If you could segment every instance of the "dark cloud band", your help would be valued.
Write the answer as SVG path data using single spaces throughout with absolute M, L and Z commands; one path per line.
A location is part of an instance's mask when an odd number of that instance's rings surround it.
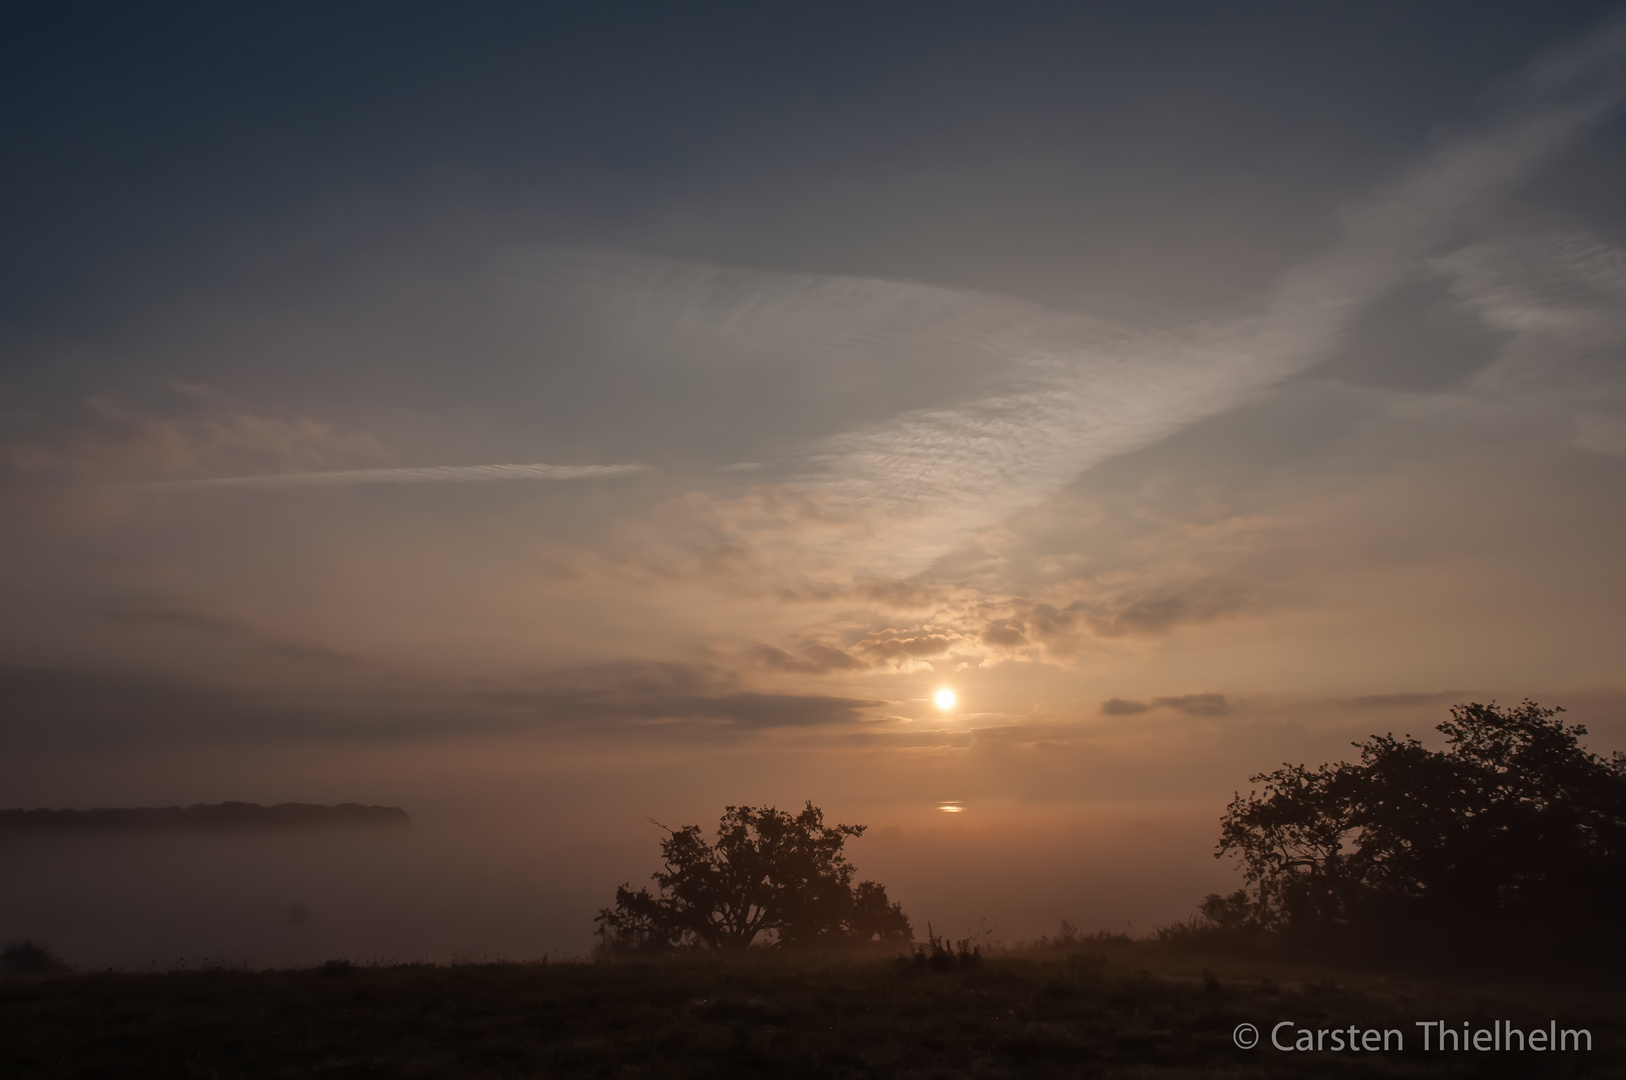
M 212 478 L 147 483 L 130 486 L 151 490 L 192 490 L 222 488 L 275 488 L 337 486 L 356 484 L 401 484 L 519 480 L 567 480 L 613 476 L 642 471 L 644 466 L 637 464 L 564 466 L 543 464 L 490 464 L 484 465 L 355 469 Z

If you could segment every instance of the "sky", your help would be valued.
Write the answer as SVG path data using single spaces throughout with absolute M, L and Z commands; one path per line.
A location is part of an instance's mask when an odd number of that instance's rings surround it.
M 1015 939 L 1074 923 L 1145 929 L 1238 882 L 1212 854 L 1225 803 L 1279 763 L 1334 761 L 1371 733 L 1432 734 L 1454 702 L 1529 699 L 1566 708 L 1599 753 L 1626 748 L 1626 498 L 1626 10 L 1611 4 L 1403 4 L 389 5 L 40 5 L 7 9 L 0 46 L 0 807 L 361 801 L 406 806 L 417 838 L 287 847 L 41 850 L 29 886 L 0 899 L 0 936 L 39 932 L 90 963 L 208 954 L 269 963 L 361 948 L 399 956 L 580 953 L 615 886 L 656 868 L 657 822 L 710 824 L 725 805 L 816 806 L 871 829 L 852 855 L 923 923 Z

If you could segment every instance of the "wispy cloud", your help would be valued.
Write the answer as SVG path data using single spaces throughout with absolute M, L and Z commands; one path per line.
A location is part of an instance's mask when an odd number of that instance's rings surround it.
M 99 485 L 162 477 L 185 477 L 322 473 L 341 465 L 367 465 L 385 458 L 385 448 L 371 435 L 305 416 L 282 417 L 232 409 L 210 408 L 214 403 L 186 386 L 179 392 L 191 403 L 202 401 L 205 407 L 181 417 L 155 415 L 109 396 L 92 397 L 84 403 L 83 423 L 47 439 L 14 443 L 0 451 L 0 459 L 13 475 L 31 480 L 80 485 Z
M 1433 251 L 1618 107 L 1625 91 L 1626 22 L 1615 22 L 1570 50 L 1546 57 L 1503 87 L 1491 115 L 1476 129 L 1446 140 L 1384 187 L 1342 212 L 1339 239 L 1319 256 L 1283 274 L 1256 310 L 1228 320 L 1131 329 L 986 294 L 889 281 L 770 273 L 593 257 L 576 269 L 574 283 L 645 323 L 682 337 L 749 343 L 767 359 L 816 339 L 821 348 L 907 354 L 936 350 L 979 353 L 996 374 L 982 394 L 950 405 L 902 411 L 886 420 L 814 441 L 777 464 L 750 495 L 716 502 L 706 527 L 803 574 L 904 576 L 920 571 L 975 532 L 1042 500 L 1094 465 L 1160 440 L 1204 418 L 1234 408 L 1329 355 L 1359 310 L 1416 272 Z
M 1060 318 L 1035 319 L 1021 336 L 1006 332 L 989 343 L 1018 357 L 1033 376 L 1030 388 L 958 408 L 917 412 L 881 427 L 834 438 L 809 457 L 829 470 L 807 486 L 838 505 L 903 515 L 925 545 L 884 549 L 914 551 L 917 564 L 941 553 L 961 535 L 1038 500 L 1097 462 L 1153 442 L 1203 417 L 1232 408 L 1286 376 L 1324 359 L 1359 308 L 1390 289 L 1482 206 L 1515 186 L 1619 106 L 1625 91 L 1626 22 L 1616 22 L 1570 51 L 1544 58 L 1511 84 L 1507 102 L 1479 131 L 1445 142 L 1389 186 L 1344 212 L 1342 238 L 1325 253 L 1279 278 L 1260 318 L 1135 336 L 1112 343 L 1083 343 L 1061 331 Z
M 1160 708 L 1172 709 L 1193 716 L 1212 717 L 1225 716 L 1230 710 L 1230 703 L 1223 694 L 1208 692 L 1191 694 L 1153 697 L 1149 703 L 1115 697 L 1103 701 L 1100 710 L 1103 716 L 1123 716 L 1136 715 Z
M 541 464 L 490 464 L 486 465 L 377 468 L 288 473 L 166 481 L 127 485 L 134 488 L 172 490 L 224 488 L 277 488 L 339 486 L 358 484 L 466 483 L 511 480 L 567 480 L 622 475 L 643 470 L 645 466 L 638 464 L 565 466 Z
M 1536 234 L 1475 243 L 1432 261 L 1433 268 L 1451 278 L 1451 293 L 1506 339 L 1494 362 L 1475 378 L 1472 390 L 1492 398 L 1542 402 L 1568 411 L 1576 421 L 1576 445 L 1600 452 L 1626 454 L 1626 377 L 1619 360 L 1626 347 L 1626 252 L 1586 234 Z
M 738 738 L 772 730 L 847 728 L 863 723 L 884 701 L 814 694 L 774 694 L 739 690 L 725 673 L 701 668 L 631 662 L 552 672 L 539 684 L 526 689 L 323 695 L 298 687 L 279 694 L 208 682 L 193 675 L 164 678 L 109 669 L 0 666 L 0 745 L 9 748 L 73 745 L 159 745 L 170 742 L 235 743 L 318 740 L 376 740 L 515 735 L 562 735 L 635 731 L 676 741 Z

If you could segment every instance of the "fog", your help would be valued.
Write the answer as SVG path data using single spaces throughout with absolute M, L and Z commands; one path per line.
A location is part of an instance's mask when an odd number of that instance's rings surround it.
M 409 830 L 366 830 L 247 835 L 197 834 L 6 836 L 0 841 L 8 885 L 0 893 L 0 923 L 9 938 L 31 938 L 48 944 L 79 969 L 308 965 L 330 960 L 433 961 L 583 957 L 592 944 L 593 914 L 611 901 L 616 883 L 644 880 L 655 867 L 660 830 L 647 821 L 617 822 L 622 827 L 591 840 L 550 838 L 545 829 L 504 828 L 429 815 Z M 1040 824 L 984 824 L 975 820 L 1007 808 L 972 808 L 952 820 L 928 807 L 902 824 L 883 825 L 848 846 L 861 875 L 882 881 L 910 915 L 916 929 L 997 944 L 1054 931 L 1063 917 L 1082 927 L 1145 932 L 1154 924 L 1188 916 L 1199 896 L 1225 885 L 1229 875 L 1210 858 L 1215 829 L 1194 812 L 1162 808 L 1054 817 Z
M 1201 697 L 1180 701 L 1114 699 L 1082 724 L 922 728 L 912 740 L 783 731 L 701 738 L 691 729 L 616 738 L 480 738 L 166 747 L 86 753 L 18 751 L 0 763 L 0 787 L 13 805 L 66 807 L 183 805 L 229 801 L 395 804 L 412 815 L 412 827 L 69 835 L 0 830 L 0 940 L 38 939 L 80 969 L 313 964 L 332 959 L 448 962 L 457 958 L 583 958 L 593 946 L 594 916 L 621 883 L 644 884 L 658 865 L 662 828 L 698 824 L 709 838 L 725 805 L 820 806 L 827 821 L 867 826 L 846 848 L 859 878 L 880 881 L 910 917 L 917 939 L 928 933 L 1004 945 L 1054 932 L 1063 918 L 1081 929 L 1141 934 L 1193 914 L 1203 896 L 1242 884 L 1231 860 L 1214 858 L 1221 813 L 1252 775 L 1287 761 L 1313 764 L 1350 757 L 1351 743 L 1378 732 L 1409 732 L 1441 746 L 1435 727 L 1453 701 L 1497 697 L 1471 689 L 1333 700 Z M 1538 695 L 1590 729 L 1586 744 L 1605 755 L 1626 745 L 1625 709 L 1616 693 Z

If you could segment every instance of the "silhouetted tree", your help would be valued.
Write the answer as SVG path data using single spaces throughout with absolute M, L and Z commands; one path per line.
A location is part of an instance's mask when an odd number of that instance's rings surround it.
M 699 825 L 670 830 L 661 842 L 664 869 L 652 875 L 658 889 L 618 887 L 614 907 L 602 909 L 596 919 L 602 944 L 609 949 L 665 950 L 683 948 L 742 949 L 758 942 L 780 946 L 871 943 L 908 944 L 914 935 L 899 904 L 889 902 L 884 887 L 870 880 L 852 884 L 853 869 L 842 852 L 847 839 L 861 837 L 865 826 L 824 825 L 822 811 L 810 803 L 796 816 L 770 807 L 727 807 L 720 819 L 715 846 L 704 839 Z
M 1456 706 L 1437 729 L 1447 737 L 1447 750 L 1431 752 L 1415 739 L 1376 735 L 1357 745 L 1361 759 L 1311 769 L 1299 764 L 1250 778 L 1264 788 L 1235 798 L 1224 815 L 1218 856 L 1239 855 L 1248 887 L 1230 896 L 1210 895 L 1201 909 L 1213 922 L 1232 929 L 1258 928 L 1321 941 L 1345 931 L 1413 926 L 1482 928 L 1489 925 L 1600 927 L 1621 925 L 1626 908 L 1626 754 L 1603 759 L 1579 746 L 1586 729 L 1554 719 L 1560 711 L 1526 701 L 1514 709 L 1474 703 Z
M 0 976 L 39 976 L 64 974 L 72 969 L 47 946 L 31 940 L 4 943 L 0 948 Z

